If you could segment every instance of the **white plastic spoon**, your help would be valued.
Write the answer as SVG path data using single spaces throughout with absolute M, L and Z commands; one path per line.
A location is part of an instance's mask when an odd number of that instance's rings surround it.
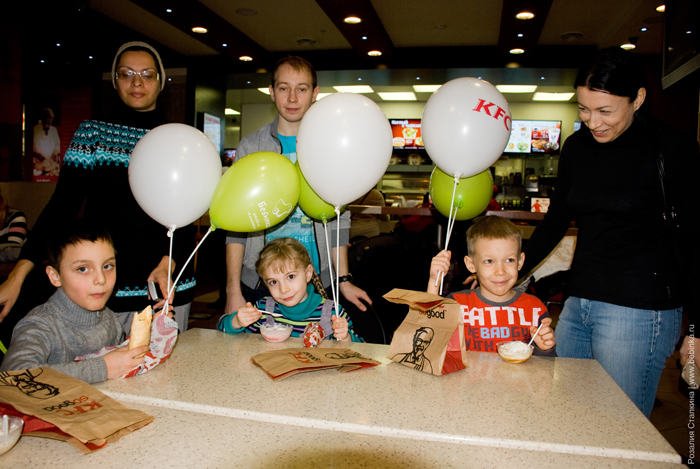
M 535 338 L 539 332 L 539 331 L 544 324 L 542 323 L 541 323 L 536 332 L 532 337 L 529 343 L 528 342 L 528 346 L 531 345 Z

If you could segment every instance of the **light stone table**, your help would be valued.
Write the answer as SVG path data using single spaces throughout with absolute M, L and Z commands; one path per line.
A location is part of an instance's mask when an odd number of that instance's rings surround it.
M 274 383 L 250 358 L 264 351 L 302 346 L 300 339 L 290 339 L 282 343 L 268 343 L 259 335 L 227 335 L 214 330 L 192 329 L 182 334 L 170 360 L 147 374 L 124 380 L 113 380 L 97 385 L 98 389 L 125 404 L 140 404 L 187 412 L 201 420 L 203 414 L 215 422 L 224 417 L 232 418 L 229 424 L 232 428 L 275 429 L 273 433 L 302 430 L 333 442 L 336 431 L 357 444 L 378 445 L 386 444 L 401 454 L 409 454 L 412 447 L 434 448 L 438 452 L 447 446 L 457 454 L 463 451 L 504 455 L 504 462 L 521 451 L 534 456 L 541 452 L 600 458 L 606 465 L 623 464 L 615 458 L 634 460 L 637 468 L 641 461 L 679 463 L 680 457 L 599 365 L 595 360 L 533 357 L 525 363 L 516 365 L 503 362 L 497 354 L 469 352 L 469 369 L 441 377 L 425 374 L 385 359 L 389 346 L 373 344 L 352 344 L 350 348 L 383 363 L 378 367 L 346 373 L 330 370 L 299 374 Z M 213 431 L 205 437 L 216 441 L 231 439 L 233 451 L 236 446 L 232 435 Z M 323 347 L 343 347 L 335 342 L 325 341 Z
M 281 469 L 304 468 L 451 468 L 536 467 L 541 469 L 576 468 L 617 468 L 624 469 L 681 468 L 675 464 L 646 461 L 465 445 L 317 429 L 225 417 L 132 403 L 128 406 L 155 416 L 155 420 L 145 427 L 94 453 L 83 455 L 67 443 L 41 438 L 23 437 L 11 451 L 0 457 L 0 468 L 49 468 L 53 469 L 96 468 L 142 468 L 191 467 L 201 468 L 228 467 Z

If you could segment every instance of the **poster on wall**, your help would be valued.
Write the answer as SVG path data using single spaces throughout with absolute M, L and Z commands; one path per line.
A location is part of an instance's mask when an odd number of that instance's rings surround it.
M 26 145 L 25 153 L 31 160 L 32 182 L 57 182 L 64 157 L 74 133 L 82 121 L 91 118 L 91 91 L 88 87 L 84 89 L 58 90 L 50 95 L 38 96 L 33 100 L 33 104 L 27 106 L 25 138 Z
M 206 136 L 213 142 L 216 148 L 218 153 L 221 154 L 221 123 L 220 118 L 210 114 L 204 112 L 204 122 L 203 131 Z

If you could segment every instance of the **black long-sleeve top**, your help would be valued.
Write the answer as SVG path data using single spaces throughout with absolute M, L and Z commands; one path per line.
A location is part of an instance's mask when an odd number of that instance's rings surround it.
M 38 267 L 46 258 L 46 244 L 55 227 L 75 219 L 84 203 L 84 217 L 104 225 L 112 236 L 117 256 L 117 281 L 108 305 L 114 312 L 140 311 L 150 303 L 147 297 L 147 278 L 163 257 L 168 256 L 170 239 L 167 235 L 167 229 L 151 218 L 141 209 L 131 191 L 128 179 L 128 166 L 132 150 L 141 137 L 154 127 L 166 123 L 165 114 L 158 109 L 146 112 L 138 112 L 121 103 L 108 121 L 85 120 L 76 132 L 66 153 L 54 194 L 43 210 L 22 249 L 20 257 L 31 261 Z M 194 227 L 191 225 L 175 230 L 173 252 L 176 265 L 175 278 L 194 247 Z M 192 301 L 195 280 L 191 263 L 177 284 L 174 305 L 181 305 Z
M 693 179 L 698 175 L 699 157 L 697 141 L 669 128 L 635 122 L 621 135 L 609 143 L 598 143 L 585 126 L 566 140 L 562 151 L 554 196 L 547 214 L 525 246 L 526 259 L 521 274 L 526 274 L 547 256 L 561 239 L 574 219 L 578 228 L 578 239 L 567 287 L 568 293 L 573 296 L 634 308 L 666 310 L 683 306 L 694 322 L 697 311 L 697 296 L 690 291 L 690 281 L 695 272 L 689 269 L 698 266 L 697 234 L 690 230 L 694 187 Z M 675 205 L 681 221 L 681 228 L 674 233 L 663 219 L 664 205 L 657 163 L 659 148 L 663 148 L 667 178 L 667 198 Z

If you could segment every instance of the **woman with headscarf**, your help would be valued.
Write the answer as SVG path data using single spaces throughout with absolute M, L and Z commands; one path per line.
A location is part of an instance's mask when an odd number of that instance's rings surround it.
M 117 314 L 128 335 L 133 314 L 149 305 L 147 294 L 147 281 L 153 281 L 158 285 L 163 299 L 167 294 L 168 279 L 173 272 L 168 272 L 169 241 L 166 228 L 149 217 L 140 207 L 132 194 L 128 179 L 128 168 L 131 152 L 136 144 L 149 130 L 166 123 L 165 113 L 157 104 L 159 95 L 165 84 L 165 72 L 160 56 L 154 48 L 144 42 L 129 42 L 120 47 L 113 62 L 112 81 L 120 100 L 109 119 L 84 121 L 78 128 L 66 153 L 58 182 L 53 196 L 42 212 L 23 247 L 19 262 L 4 284 L 0 285 L 0 304 L 4 305 L 0 315 L 0 320 L 6 316 L 18 298 L 23 282 L 31 270 L 45 260 L 47 239 L 51 236 L 53 227 L 76 219 L 84 203 L 84 217 L 104 226 L 111 234 L 117 254 L 117 282 L 107 306 Z M 177 285 L 174 300 L 174 314 L 181 331 L 186 330 L 195 279 L 190 266 Z M 182 265 L 194 246 L 194 233 L 186 228 L 179 230 L 175 239 L 174 266 Z

